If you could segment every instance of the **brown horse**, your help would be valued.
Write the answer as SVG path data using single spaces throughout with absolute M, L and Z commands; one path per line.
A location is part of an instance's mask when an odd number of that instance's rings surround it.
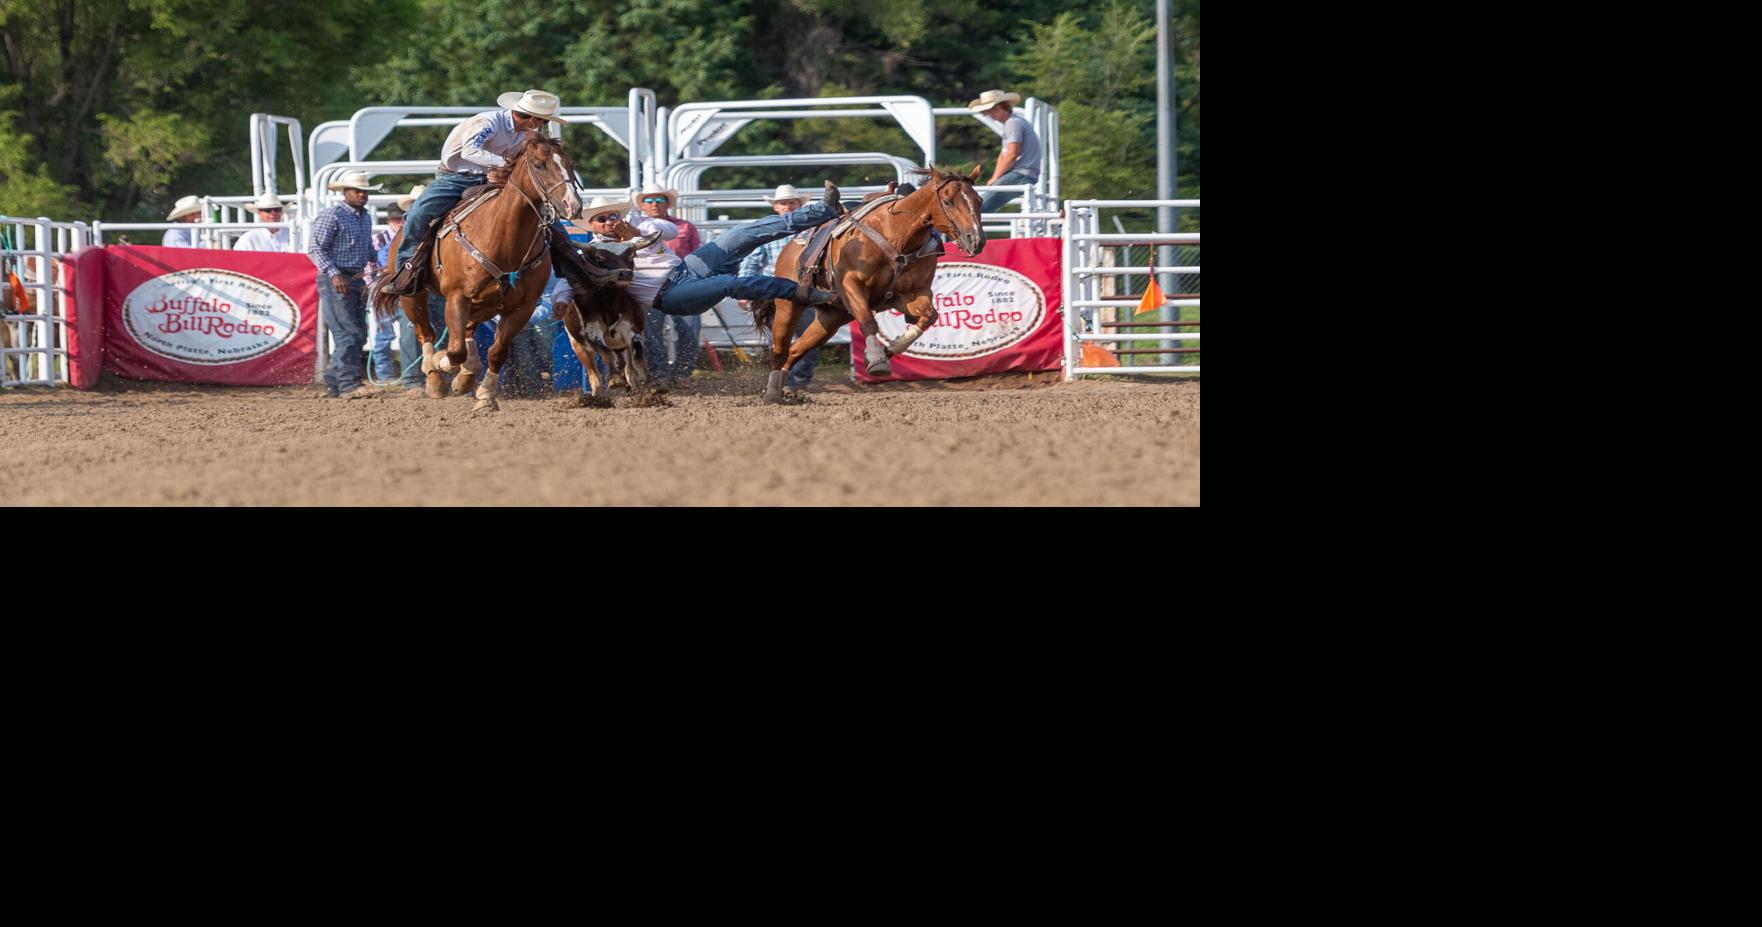
M 859 221 L 888 243 L 886 249 L 857 226 L 839 232 L 827 246 L 827 265 L 832 289 L 840 294 L 839 302 L 818 307 L 816 319 L 791 346 L 799 309 L 792 300 L 753 303 L 756 325 L 772 327 L 773 345 L 765 402 L 782 402 L 784 372 L 809 351 L 816 349 L 841 327 L 854 319 L 865 337 L 865 359 L 870 376 L 890 375 L 890 355 L 903 353 L 938 317 L 930 294 L 938 250 L 921 255 L 933 228 L 953 240 L 968 255 L 980 253 L 986 240 L 980 221 L 981 201 L 973 185 L 981 171 L 977 165 L 969 176 L 943 172 L 931 166 L 924 186 L 907 196 L 877 209 Z M 882 342 L 874 315 L 891 308 L 903 311 L 911 323 L 906 332 L 890 344 Z M 795 280 L 802 245 L 791 240 L 780 253 L 774 274 Z
M 546 286 L 551 268 L 549 246 L 552 223 L 577 212 L 580 202 L 573 189 L 575 171 L 560 142 L 535 132 L 525 134 L 519 146 L 507 156 L 511 170 L 507 182 L 483 196 L 474 210 L 466 203 L 435 224 L 441 237 L 432 251 L 431 266 L 437 289 L 446 302 L 445 319 L 449 340 L 444 353 L 435 349 L 436 334 L 428 319 L 426 291 L 402 299 L 375 291 L 374 306 L 383 315 L 390 315 L 395 299 L 416 329 L 422 349 L 427 396 L 438 399 L 448 396 L 441 374 L 457 369 L 450 395 L 465 395 L 476 385 L 474 411 L 495 411 L 500 374 L 515 336 L 526 326 Z M 498 315 L 502 316 L 488 358 L 489 371 L 478 386 L 476 376 L 483 365 L 471 337 L 474 327 Z M 391 242 L 390 253 L 396 254 L 403 231 Z M 462 221 L 452 218 L 469 208 Z

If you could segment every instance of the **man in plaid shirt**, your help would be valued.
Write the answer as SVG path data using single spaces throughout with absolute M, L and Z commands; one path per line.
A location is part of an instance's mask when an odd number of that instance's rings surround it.
M 741 276 L 774 275 L 777 258 L 791 238 L 781 238 L 764 244 L 744 258 L 739 270 Z M 782 184 L 774 191 L 774 195 L 764 197 L 777 215 L 785 215 L 802 206 L 807 200 L 807 195 L 799 192 L 790 184 Z M 817 364 L 818 350 L 807 352 L 789 371 L 787 385 L 790 390 L 801 391 L 811 380 Z M 799 338 L 814 318 L 816 312 L 805 308 L 798 315 L 795 336 Z M 741 306 L 750 312 L 750 300 L 740 300 Z M 762 336 L 769 337 L 769 332 L 761 332 Z
M 323 322 L 333 337 L 334 349 L 324 375 L 327 396 L 354 398 L 376 395 L 383 391 L 363 384 L 363 353 L 366 341 L 366 305 L 363 298 L 365 270 L 376 261 L 371 239 L 372 213 L 367 207 L 368 192 L 382 189 L 379 185 L 368 186 L 365 172 L 355 171 L 328 185 L 329 190 L 342 191 L 345 202 L 320 212 L 313 220 L 309 255 L 317 267 L 317 279 Z

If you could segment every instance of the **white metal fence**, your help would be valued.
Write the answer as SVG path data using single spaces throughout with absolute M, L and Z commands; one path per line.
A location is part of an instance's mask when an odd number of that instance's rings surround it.
M 1102 233 L 1101 216 L 1105 210 L 1146 210 L 1161 207 L 1199 209 L 1200 199 L 1184 200 L 1096 200 L 1066 201 L 1063 241 L 1063 286 L 1066 327 L 1064 359 L 1065 379 L 1094 374 L 1199 372 L 1200 366 L 1174 360 L 1197 352 L 1200 334 L 1170 330 L 1198 328 L 1197 320 L 1182 322 L 1179 309 L 1200 304 L 1197 296 L 1167 291 L 1154 321 L 1138 322 L 1133 312 L 1143 296 L 1126 295 L 1106 281 L 1126 276 L 1173 275 L 1174 281 L 1198 280 L 1199 264 L 1131 267 L 1107 259 L 1107 251 L 1141 245 L 1155 249 L 1169 245 L 1197 251 L 1200 233 Z M 1084 366 L 1083 348 L 1087 344 L 1107 346 L 1120 365 Z M 1147 354 L 1157 357 L 1150 365 L 1127 362 Z M 1134 347 L 1147 342 L 1161 347 Z
M 24 293 L 14 293 L 10 283 L 1 284 L 0 306 L 5 306 L 0 321 L 5 337 L 0 340 L 0 386 L 63 385 L 70 380 L 66 328 L 69 316 L 69 279 L 73 268 L 62 259 L 86 245 L 92 240 L 89 226 L 80 222 L 57 222 L 41 216 L 35 219 L 0 216 L 0 263 L 18 275 Z M 27 300 L 32 311 L 20 312 Z

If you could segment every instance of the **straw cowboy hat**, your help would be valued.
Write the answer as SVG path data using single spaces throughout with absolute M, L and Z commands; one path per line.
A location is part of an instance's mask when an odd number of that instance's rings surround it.
M 367 185 L 368 174 L 362 171 L 353 171 L 344 174 L 341 178 L 328 184 L 327 188 L 332 191 L 337 191 L 345 189 L 355 189 L 371 191 L 381 191 L 384 185 Z
M 601 195 L 596 197 L 582 208 L 580 215 L 586 219 L 607 208 L 615 208 L 619 210 L 621 215 L 630 201 Z
M 1016 93 L 1009 93 L 999 90 L 989 90 L 982 93 L 978 99 L 969 102 L 968 106 L 969 112 L 980 113 L 988 110 L 999 103 L 1008 103 L 1013 107 L 1020 104 L 1022 98 Z
M 202 208 L 199 195 L 190 195 L 182 197 L 176 201 L 174 208 L 167 216 L 165 221 L 174 221 L 185 216 L 201 212 Z
M 508 92 L 498 96 L 497 103 L 501 108 L 545 119 L 554 123 L 568 125 L 567 121 L 555 115 L 560 106 L 560 100 L 556 95 L 540 90 L 533 89 L 523 92 Z
M 774 191 L 774 195 L 761 197 L 768 203 L 774 203 L 779 200 L 791 199 L 800 200 L 804 205 L 810 196 L 799 191 L 791 184 L 786 183 L 778 186 Z
M 264 209 L 285 209 L 285 205 L 274 192 L 264 193 L 257 201 L 240 207 L 245 211 L 255 214 Z
M 644 185 L 640 192 L 633 194 L 631 198 L 631 203 L 639 208 L 642 199 L 651 195 L 663 195 L 667 197 L 669 209 L 677 205 L 679 197 L 676 189 L 660 187 L 657 183 L 650 182 Z
M 412 187 L 409 193 L 399 198 L 396 203 L 398 208 L 407 213 L 414 203 L 426 190 L 426 185 L 417 185 Z

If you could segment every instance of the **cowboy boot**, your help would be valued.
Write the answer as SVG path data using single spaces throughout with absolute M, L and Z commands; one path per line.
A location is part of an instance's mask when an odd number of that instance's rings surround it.
M 840 295 L 834 291 L 820 289 L 798 284 L 796 296 L 791 299 L 801 305 L 815 306 L 830 303 L 838 299 Z
M 831 210 L 834 216 L 842 216 L 846 211 L 842 204 L 840 192 L 835 184 L 827 179 L 821 202 Z

